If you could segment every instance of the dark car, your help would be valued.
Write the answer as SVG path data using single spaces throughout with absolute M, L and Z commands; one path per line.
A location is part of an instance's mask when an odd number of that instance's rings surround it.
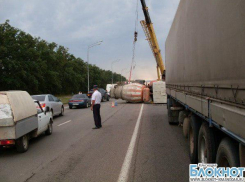
M 78 108 L 79 107 L 84 107 L 89 108 L 87 107 L 91 106 L 91 101 L 89 97 L 85 94 L 76 94 L 78 95 L 74 95 L 69 101 L 68 104 L 70 109 L 74 108 L 72 107 L 74 106 Z
M 101 88 L 98 88 L 98 91 L 101 93 L 102 97 L 102 101 L 101 99 L 102 102 L 107 101 L 109 101 L 110 97 L 105 89 Z M 90 90 L 87 95 L 90 99 L 91 98 L 93 93 L 93 90 Z
M 100 88 L 97 90 L 101 93 L 102 97 L 102 102 L 107 101 L 109 101 L 110 98 L 106 90 L 102 88 Z

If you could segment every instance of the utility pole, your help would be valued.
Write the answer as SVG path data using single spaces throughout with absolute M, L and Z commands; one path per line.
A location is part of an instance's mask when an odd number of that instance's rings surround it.
M 90 89 L 89 84 L 90 86 L 89 81 L 89 52 L 90 48 L 94 47 L 101 44 L 103 41 L 101 41 L 103 40 L 99 41 L 95 43 L 88 46 L 87 53 L 87 70 L 88 84 L 88 93 L 89 91 L 89 87 Z

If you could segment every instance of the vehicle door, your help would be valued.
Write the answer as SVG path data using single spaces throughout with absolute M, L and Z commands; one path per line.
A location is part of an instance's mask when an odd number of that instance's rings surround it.
M 37 135 L 39 135 L 45 131 L 47 130 L 49 121 L 50 121 L 50 113 L 45 113 L 45 112 L 42 108 L 39 102 L 36 102 L 37 113 L 38 117 L 38 128 Z
M 61 105 L 62 105 L 58 98 L 52 95 L 52 96 L 54 100 L 54 111 L 56 115 L 61 113 Z
M 103 89 L 99 89 L 100 94 L 101 92 L 102 97 L 103 97 L 105 93 Z
M 50 106 L 50 110 L 54 110 L 53 111 L 54 116 L 56 114 L 55 111 L 56 113 L 55 108 L 55 102 L 53 97 L 51 96 L 53 95 L 48 95 L 48 98 Z

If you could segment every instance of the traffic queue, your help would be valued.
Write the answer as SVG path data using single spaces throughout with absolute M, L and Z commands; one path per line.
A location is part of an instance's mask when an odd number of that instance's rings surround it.
M 0 149 L 11 147 L 15 147 L 18 152 L 22 153 L 27 151 L 29 147 L 29 140 L 38 136 L 44 133 L 47 135 L 51 135 L 53 131 L 53 126 L 54 116 L 63 116 L 64 114 L 65 108 L 73 109 L 74 108 L 86 108 L 90 107 L 93 103 L 91 100 L 92 92 L 85 94 L 79 93 L 72 96 L 68 103 L 68 107 L 65 107 L 64 103 L 58 98 L 51 94 L 30 95 L 27 91 L 0 91 Z M 96 88 L 101 95 L 101 102 L 105 101 L 109 101 L 110 97 L 106 90 L 100 88 Z

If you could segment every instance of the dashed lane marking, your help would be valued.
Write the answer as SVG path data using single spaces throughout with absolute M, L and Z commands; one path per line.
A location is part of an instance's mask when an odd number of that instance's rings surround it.
M 72 121 L 70 120 L 68 121 L 67 121 L 56 126 L 61 126 L 70 122 Z

